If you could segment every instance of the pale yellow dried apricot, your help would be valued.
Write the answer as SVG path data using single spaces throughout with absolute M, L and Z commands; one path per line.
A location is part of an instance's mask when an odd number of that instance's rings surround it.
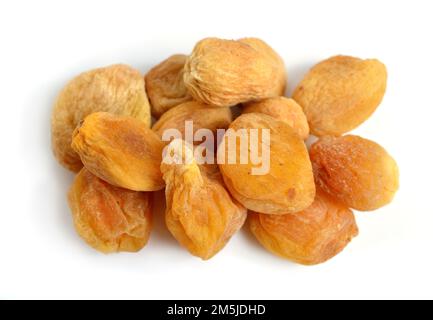
M 183 73 L 185 62 L 188 56 L 184 55 L 178 54 L 169 57 L 165 60 L 150 70 L 145 76 L 146 90 L 151 104 L 152 114 L 154 117 L 159 118 L 163 113 L 176 106 L 192 99 L 188 93 L 184 84 L 183 77 Z
M 75 131 L 73 135 L 72 147 L 77 152 L 86 168 L 95 175 L 113 185 L 135 191 L 155 191 L 164 188 L 164 183 L 160 169 L 164 145 L 156 133 L 146 126 L 143 122 L 131 117 L 114 115 L 102 112 L 98 112 L 87 116 L 81 125 Z
M 185 63 L 184 76 L 184 81 L 188 91 L 195 100 L 208 104 L 218 106 L 233 106 L 240 103 L 281 95 L 283 90 L 282 78 L 281 61 L 275 58 L 277 54 L 269 54 L 271 48 L 259 40 L 245 40 L 238 41 L 213 38 L 207 38 L 198 42 Z
M 313 173 L 305 144 L 288 124 L 261 113 L 248 113 L 240 116 L 231 124 L 223 139 L 223 143 L 218 147 L 218 163 L 225 182 L 233 197 L 250 210 L 271 214 L 282 214 L 299 211 L 305 209 L 313 202 L 315 194 L 315 187 Z M 268 140 L 263 139 L 267 131 L 269 135 Z
M 230 108 L 217 108 L 195 101 L 191 101 L 182 104 L 171 109 L 162 115 L 160 119 L 154 124 L 153 129 L 161 138 L 167 129 L 177 129 L 182 134 L 182 138 L 185 139 L 185 121 L 192 121 L 193 129 L 193 133 L 200 129 L 208 129 L 212 131 L 215 137 L 217 129 L 226 129 L 232 121 L 232 114 Z
M 249 221 L 250 228 L 252 232 L 261 244 L 269 251 L 279 256 L 304 265 L 313 265 L 322 263 L 332 258 L 342 251 L 352 239 L 358 235 L 358 228 L 352 211 L 320 190 L 317 190 L 316 198 L 312 205 L 306 209 L 300 212 L 283 215 L 270 215 L 258 213 L 254 213 L 250 214 Z
M 77 175 L 69 192 L 69 204 L 71 209 L 76 230 L 81 237 L 91 246 L 97 250 L 105 253 L 120 252 L 118 251 L 136 252 L 144 247 L 148 241 L 152 225 L 151 200 L 151 193 L 137 192 L 115 187 L 100 179 L 88 171 L 84 167 Z
M 131 116 L 143 122 L 146 126 L 150 126 L 150 107 L 144 87 L 144 82 L 143 78 L 139 72 L 128 66 L 124 65 L 115 65 L 98 69 L 81 74 L 68 83 L 58 97 L 52 112 L 51 124 L 53 152 L 57 159 L 64 167 L 77 172 L 83 167 L 80 158 L 71 147 L 72 134 L 77 125 L 88 115 L 94 112 L 100 111 L 109 112 L 114 114 Z
M 363 60 L 358 58 L 343 56 L 336 56 L 323 61 L 316 65 L 309 71 L 293 93 L 293 97 L 302 107 L 307 117 L 312 134 L 317 136 L 332 135 L 341 135 L 357 127 L 369 118 L 381 102 L 386 90 L 387 78 L 386 66 L 376 59 Z
M 320 139 L 310 148 L 310 155 L 317 184 L 330 195 L 335 197 L 348 206 L 354 209 L 362 211 L 369 211 L 377 209 L 391 202 L 399 186 L 399 170 L 396 162 L 386 151 L 383 147 L 372 141 L 356 136 L 349 135 L 341 137 L 333 137 L 327 136 Z
M 263 113 L 271 116 L 290 125 L 302 140 L 306 140 L 309 135 L 309 126 L 305 115 L 301 107 L 292 99 L 284 97 L 276 97 L 274 98 L 270 98 L 259 101 L 250 102 L 244 105 L 241 113 Z
M 194 158 L 192 147 L 180 139 L 176 139 L 169 144 L 161 167 L 166 185 L 166 198 L 167 202 L 166 217 L 167 227 L 180 244 L 188 249 L 190 253 L 205 260 L 209 259 L 219 252 L 229 240 L 243 225 L 246 219 L 247 213 L 246 209 L 232 198 L 222 182 L 217 166 L 207 165 L 208 166 L 199 165 Z

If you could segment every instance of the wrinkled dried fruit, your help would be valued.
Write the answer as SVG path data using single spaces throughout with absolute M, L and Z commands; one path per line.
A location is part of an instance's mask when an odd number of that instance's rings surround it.
M 250 210 L 271 214 L 282 214 L 299 211 L 305 209 L 313 202 L 315 194 L 315 187 L 312 169 L 305 144 L 296 134 L 290 126 L 284 122 L 278 121 L 270 116 L 259 113 L 250 113 L 242 115 L 233 122 L 229 128 L 235 131 L 227 131 L 221 144 L 218 149 L 219 166 L 225 182 L 233 197 Z M 262 140 L 266 131 L 263 129 L 268 129 L 270 133 L 270 141 Z M 269 162 L 267 163 L 264 153 L 269 146 Z M 257 151 L 262 157 L 254 160 L 254 155 Z M 253 139 L 256 134 L 253 129 L 258 129 L 258 139 Z M 247 156 L 243 164 L 241 153 Z M 260 169 L 255 174 L 254 169 Z
M 161 167 L 166 185 L 166 198 L 167 202 L 166 217 L 167 227 L 180 244 L 188 249 L 190 253 L 205 260 L 209 259 L 220 251 L 234 234 L 243 226 L 247 214 L 246 209 L 231 198 L 220 177 L 217 166 L 206 166 L 198 165 L 193 156 L 192 148 L 181 140 L 177 139 L 172 141 L 168 147 L 167 152 Z M 181 161 L 169 163 L 169 159 L 176 159 Z
M 354 216 L 351 210 L 345 206 L 331 198 L 320 190 L 317 190 L 316 198 L 312 205 L 303 211 L 295 213 L 283 215 L 269 215 L 257 213 L 251 214 L 249 220 L 251 231 L 262 245 L 271 252 L 282 257 L 304 265 L 313 265 L 322 263 L 332 258 L 342 251 L 352 239 L 358 235 L 358 230 Z
M 113 115 L 108 113 L 100 112 L 88 115 L 80 127 L 76 129 L 73 135 L 72 147 L 79 155 L 86 168 L 95 175 L 113 185 L 135 191 L 156 191 L 164 187 L 160 166 L 164 145 L 158 136 L 142 122 L 130 117 Z
M 271 48 L 259 40 L 250 40 L 246 39 L 239 41 L 208 38 L 197 43 L 192 53 L 186 61 L 184 72 L 184 81 L 188 91 L 195 100 L 212 105 L 226 107 L 253 100 L 258 100 L 270 97 L 281 95 L 283 90 L 281 80 L 282 69 L 281 61 L 275 58 L 277 54 L 270 54 Z
M 381 146 L 374 142 L 357 136 L 348 135 L 343 137 L 323 137 L 311 147 L 310 154 L 317 184 L 330 195 L 335 197 L 348 206 L 357 210 L 364 211 L 368 211 L 377 209 L 391 202 L 399 186 L 399 172 L 398 167 L 394 159 Z
M 69 193 L 69 204 L 71 209 L 76 230 L 81 237 L 91 246 L 97 250 L 105 253 L 120 252 L 118 251 L 136 252 L 145 246 L 149 238 L 152 224 L 151 203 L 151 194 L 149 193 L 131 191 L 113 186 L 91 174 L 87 169 L 83 168 L 76 177 Z
M 238 41 L 249 45 L 258 51 L 266 55 L 270 59 L 268 60 L 273 62 L 278 71 L 277 80 L 277 84 L 276 84 L 272 93 L 272 96 L 280 96 L 284 95 L 286 89 L 287 81 L 287 73 L 285 65 L 283 60 L 281 56 L 271 47 L 267 43 L 262 40 L 258 38 L 243 38 L 238 40 Z
M 217 108 L 194 101 L 190 101 L 175 107 L 168 111 L 157 121 L 153 127 L 153 129 L 161 138 L 167 129 L 177 129 L 182 134 L 182 138 L 185 139 L 185 121 L 193 121 L 193 133 L 200 129 L 210 129 L 215 135 L 218 128 L 219 129 L 226 129 L 232 121 L 232 114 L 230 108 Z
M 192 99 L 188 93 L 184 84 L 183 77 L 183 73 L 185 62 L 188 56 L 177 54 L 179 55 L 174 55 L 165 60 L 150 70 L 145 77 L 146 89 L 151 105 L 152 115 L 158 118 L 164 113 L 170 109 L 180 104 Z
M 271 116 L 277 119 L 277 120 L 285 122 L 291 126 L 301 139 L 306 140 L 309 135 L 309 126 L 305 115 L 301 107 L 292 99 L 284 97 L 277 97 L 273 98 L 269 98 L 261 101 L 247 103 L 244 107 L 242 113 L 263 113 Z
M 382 100 L 386 89 L 387 73 L 385 65 L 374 59 L 366 60 L 345 56 L 337 56 L 321 62 L 312 68 L 294 91 L 293 97 L 303 108 L 308 120 L 312 134 L 319 136 L 328 135 L 341 135 L 357 127 L 370 117 Z
M 70 81 L 60 94 L 55 104 L 52 114 L 51 124 L 53 152 L 58 160 L 64 167 L 77 172 L 83 167 L 80 158 L 71 147 L 71 140 L 72 134 L 77 125 L 88 115 L 94 112 L 101 111 L 109 112 L 114 114 L 131 116 L 142 121 L 148 126 L 150 126 L 150 106 L 144 88 L 144 82 L 143 78 L 139 72 L 126 65 L 115 65 L 104 68 L 96 69 L 82 74 Z

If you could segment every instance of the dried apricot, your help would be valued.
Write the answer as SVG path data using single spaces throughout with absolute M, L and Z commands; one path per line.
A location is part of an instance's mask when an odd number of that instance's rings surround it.
M 156 191 L 164 187 L 160 166 L 164 144 L 157 135 L 141 121 L 131 117 L 114 115 L 102 112 L 98 112 L 87 116 L 81 125 L 75 131 L 73 135 L 72 147 L 79 155 L 86 168 L 95 175 L 113 185 L 135 191 Z
M 209 259 L 219 252 L 236 232 L 243 226 L 247 214 L 246 209 L 231 198 L 222 181 L 217 166 L 206 166 L 198 165 L 194 158 L 192 147 L 180 139 L 176 139 L 169 144 L 161 167 L 166 185 L 166 198 L 167 202 L 166 217 L 167 227 L 180 244 L 188 249 L 190 253 L 205 260 Z
M 88 171 L 84 167 L 77 175 L 69 193 L 69 204 L 71 209 L 76 230 L 81 237 L 91 246 L 97 250 L 105 253 L 120 252 L 118 251 L 136 252 L 144 247 L 148 241 L 150 234 L 152 224 L 151 201 L 151 194 L 149 193 L 131 191 L 113 186 L 98 178 Z
M 115 65 L 104 68 L 96 69 L 82 74 L 70 81 L 60 94 L 55 104 L 52 114 L 51 124 L 52 138 L 52 145 L 53 151 L 57 159 L 64 167 L 73 171 L 77 172 L 83 167 L 80 158 L 71 147 L 72 134 L 77 125 L 88 115 L 94 112 L 100 111 L 109 112 L 114 114 L 131 116 L 143 122 L 145 125 L 150 126 L 150 106 L 144 88 L 144 82 L 143 78 L 139 72 L 126 65 Z
M 284 95 L 286 89 L 287 81 L 287 73 L 286 69 L 285 64 L 281 56 L 271 47 L 267 43 L 262 40 L 258 38 L 254 38 L 250 37 L 251 38 L 243 38 L 238 40 L 238 41 L 249 45 L 258 51 L 268 56 L 269 60 L 273 62 L 278 71 L 277 78 L 277 83 L 274 88 L 274 91 L 272 92 L 272 96 L 280 96 Z
M 190 101 L 175 107 L 163 114 L 159 120 L 154 124 L 153 129 L 161 138 L 167 129 L 177 129 L 182 134 L 182 138 L 185 139 L 185 121 L 192 121 L 193 127 L 193 133 L 200 129 L 210 129 L 215 135 L 218 128 L 219 129 L 226 129 L 232 121 L 232 114 L 230 108 L 217 108 L 194 101 Z
M 357 127 L 369 118 L 381 102 L 386 90 L 387 76 L 386 66 L 376 59 L 364 60 L 346 56 L 336 56 L 321 62 L 311 69 L 294 91 L 293 97 L 303 108 L 308 120 L 312 134 L 317 136 L 332 135 L 341 135 Z
M 313 202 L 315 194 L 315 187 L 312 169 L 305 144 L 288 124 L 277 120 L 270 116 L 260 113 L 248 113 L 240 116 L 229 127 L 218 150 L 218 163 L 225 182 L 233 197 L 250 210 L 271 214 L 282 214 L 299 211 L 305 209 Z M 269 133 L 267 139 L 265 133 Z
M 311 146 L 310 154 L 317 184 L 325 191 L 329 194 L 335 197 L 348 206 L 354 209 L 362 211 L 368 211 L 377 209 L 391 202 L 399 186 L 399 172 L 397 164 L 393 158 L 389 155 L 383 147 L 372 141 L 356 136 L 349 135 L 341 137 L 323 137 Z
M 178 105 L 192 99 L 187 91 L 183 81 L 183 73 L 185 62 L 188 56 L 184 55 L 178 54 L 170 57 L 151 69 L 145 76 L 146 89 L 151 105 L 152 115 L 158 118 L 165 112 Z
M 241 113 L 263 113 L 271 116 L 290 125 L 302 140 L 306 140 L 309 135 L 309 126 L 305 115 L 301 107 L 292 99 L 284 97 L 277 97 L 273 98 L 269 98 L 264 100 L 246 103 Z
M 317 190 L 316 198 L 312 205 L 306 209 L 300 212 L 283 215 L 270 215 L 258 213 L 254 213 L 250 214 L 249 223 L 251 231 L 262 245 L 271 252 L 277 255 L 295 262 L 306 265 L 313 265 L 322 263 L 332 258 L 342 251 L 352 239 L 358 235 L 358 230 L 354 216 L 351 210 L 342 204 L 336 201 L 321 191 Z
M 238 41 L 213 38 L 207 38 L 198 42 L 186 62 L 184 72 L 184 81 L 188 91 L 195 100 L 212 105 L 226 107 L 249 101 L 262 99 L 282 94 L 281 60 L 276 61 L 276 53 L 271 55 L 268 50 L 273 50 L 260 40 L 245 40 Z

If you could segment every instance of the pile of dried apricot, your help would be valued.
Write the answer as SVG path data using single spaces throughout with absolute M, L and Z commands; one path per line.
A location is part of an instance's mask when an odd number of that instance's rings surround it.
M 168 229 L 175 239 L 192 254 L 205 260 L 214 257 L 244 225 L 247 220 L 251 232 L 266 249 L 279 256 L 304 265 L 313 265 L 327 261 L 342 251 L 359 232 L 353 211 L 373 211 L 390 203 L 399 187 L 399 171 L 396 161 L 378 143 L 353 135 L 345 135 L 368 119 L 380 104 L 386 90 L 387 74 L 385 65 L 374 59 L 365 60 L 347 56 L 334 56 L 315 65 L 298 85 L 291 98 L 285 96 L 287 77 L 284 61 L 268 44 L 256 37 L 233 40 L 207 38 L 197 42 L 190 55 L 176 54 L 164 60 L 145 75 L 127 65 L 115 65 L 86 72 L 71 80 L 60 93 L 52 112 L 51 126 L 53 153 L 61 165 L 77 174 L 68 196 L 76 231 L 90 246 L 102 252 L 138 251 L 146 245 L 151 234 L 154 192 L 164 189 L 166 197 L 165 221 Z M 308 148 L 305 142 L 310 137 L 316 141 Z

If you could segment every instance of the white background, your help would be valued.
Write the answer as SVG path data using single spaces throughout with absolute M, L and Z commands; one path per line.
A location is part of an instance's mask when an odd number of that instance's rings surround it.
M 433 220 L 432 129 L 433 53 L 431 45 L 433 25 L 431 1 L 275 1 L 144 1 L 2 1 L 0 5 L 0 109 L 1 113 L 0 254 L 0 298 L 95 298 L 192 299 L 197 298 L 280 299 L 303 298 L 433 298 Z M 315 63 L 332 55 L 339 54 L 378 58 L 387 64 L 389 75 L 389 86 L 383 103 L 371 119 L 354 132 L 382 143 L 397 160 L 401 170 L 401 189 L 392 205 L 374 212 L 357 214 L 360 234 L 341 255 L 327 263 L 316 267 L 302 267 L 273 256 L 260 247 L 246 230 L 237 234 L 223 251 L 210 261 L 204 262 L 191 256 L 175 242 L 165 228 L 161 216 L 156 217 L 156 226 L 148 246 L 137 254 L 102 255 L 86 246 L 74 231 L 65 197 L 73 177 L 54 161 L 50 148 L 50 111 L 57 93 L 70 78 L 84 70 L 119 62 L 127 63 L 144 72 L 173 53 L 189 53 L 195 42 L 207 36 L 230 38 L 253 36 L 262 38 L 274 47 L 285 59 L 289 75 L 289 94 L 305 72 Z

